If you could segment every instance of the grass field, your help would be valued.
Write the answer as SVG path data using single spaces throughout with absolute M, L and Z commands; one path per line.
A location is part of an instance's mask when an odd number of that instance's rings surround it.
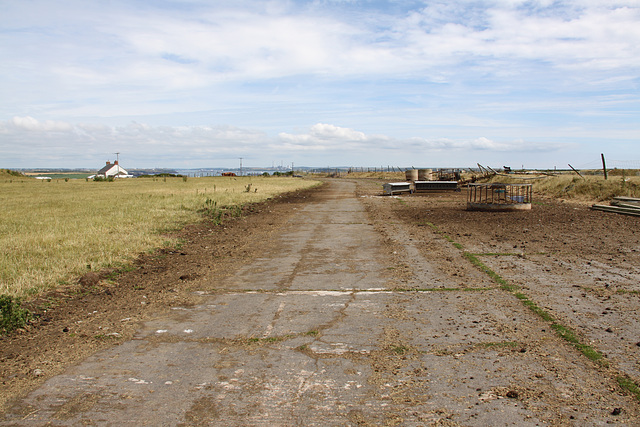
M 98 182 L 74 179 L 45 181 L 21 177 L 2 172 L 0 176 L 0 203 L 3 209 L 0 225 L 0 294 L 21 297 L 32 295 L 68 282 L 90 270 L 124 266 L 139 254 L 166 245 L 175 245 L 176 241 L 167 238 L 166 232 L 177 229 L 185 224 L 201 220 L 204 209 L 214 216 L 224 207 L 231 207 L 264 200 L 277 194 L 315 185 L 315 181 L 277 177 L 256 177 L 166 178 L 124 179 L 111 182 Z

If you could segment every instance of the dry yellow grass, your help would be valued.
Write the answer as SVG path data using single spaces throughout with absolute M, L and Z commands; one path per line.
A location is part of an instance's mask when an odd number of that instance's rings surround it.
M 637 175 L 637 171 L 624 171 L 617 170 L 606 179 L 601 175 L 595 175 L 584 172 L 581 177 L 574 173 L 543 177 L 533 180 L 525 180 L 503 176 L 495 176 L 491 178 L 491 182 L 516 183 L 532 183 L 534 194 L 542 195 L 558 199 L 569 200 L 586 204 L 607 201 L 616 196 L 640 197 L 640 176 Z
M 261 177 L 236 177 L 188 178 L 125 179 L 112 182 L 97 182 L 81 180 L 54 180 L 50 182 L 13 176 L 3 172 L 0 176 L 0 204 L 4 207 L 0 225 L 0 295 L 23 296 L 37 293 L 67 282 L 89 270 L 125 265 L 139 254 L 164 245 L 177 244 L 162 233 L 201 219 L 201 208 L 241 205 L 264 200 L 277 194 L 315 185 L 314 181 L 291 178 Z
M 381 171 L 377 172 L 362 172 L 342 173 L 340 177 L 351 178 L 374 179 L 383 179 L 389 181 L 395 181 L 399 182 L 401 181 L 405 181 L 406 176 L 404 171 L 400 172 L 394 171 Z

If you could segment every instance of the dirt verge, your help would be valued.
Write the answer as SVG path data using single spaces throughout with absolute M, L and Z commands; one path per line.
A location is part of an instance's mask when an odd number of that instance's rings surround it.
M 297 205 L 312 200 L 318 193 L 316 188 L 277 196 L 265 202 L 246 206 L 241 217 L 227 219 L 218 226 L 207 220 L 186 227 L 175 235 L 181 243 L 176 248 L 167 248 L 139 256 L 128 271 L 104 271 L 88 273 L 75 284 L 40 296 L 24 305 L 32 312 L 32 319 L 26 327 L 6 336 L 0 336 L 0 408 L 5 409 L 8 401 L 24 395 L 51 377 L 61 373 L 69 366 L 79 362 L 95 352 L 121 343 L 131 338 L 142 322 L 162 315 L 173 305 L 180 304 L 188 307 L 193 298 L 192 290 L 200 282 L 213 275 L 218 277 L 226 275 L 240 264 L 248 262 L 256 253 L 252 242 L 263 241 L 286 221 Z

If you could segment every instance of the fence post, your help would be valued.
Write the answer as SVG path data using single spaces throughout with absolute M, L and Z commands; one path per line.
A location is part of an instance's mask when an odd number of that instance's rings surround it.
M 607 180 L 608 178 L 606 166 L 604 154 L 602 153 L 601 152 L 602 166 L 603 164 L 604 179 Z

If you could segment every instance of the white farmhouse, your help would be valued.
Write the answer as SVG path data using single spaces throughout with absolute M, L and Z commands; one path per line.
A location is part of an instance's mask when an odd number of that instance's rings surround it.
M 105 166 L 96 173 L 96 176 L 101 176 L 99 177 L 107 178 L 111 176 L 115 178 L 122 177 L 130 177 L 127 171 L 120 166 L 119 165 L 117 159 L 112 165 L 110 161 L 107 161 Z

